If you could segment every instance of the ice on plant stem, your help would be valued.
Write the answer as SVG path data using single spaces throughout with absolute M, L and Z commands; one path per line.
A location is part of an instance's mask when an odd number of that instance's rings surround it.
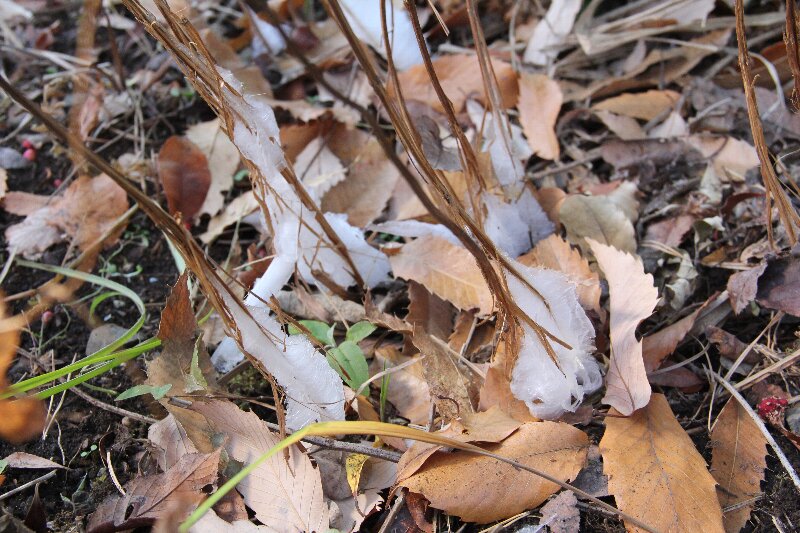
M 527 283 L 537 291 L 539 295 L 530 290 L 522 281 L 511 274 L 507 274 L 509 290 L 521 310 L 537 323 L 569 345 L 569 349 L 551 340 L 552 347 L 558 359 L 561 369 L 551 359 L 534 330 L 523 322 L 522 329 L 524 333 L 518 358 L 512 373 L 511 390 L 515 397 L 525 402 L 532 414 L 540 418 L 553 419 L 568 411 L 575 411 L 585 395 L 598 389 L 603 382 L 598 364 L 592 356 L 594 336 L 594 327 L 579 304 L 574 283 L 562 273 L 551 270 L 525 266 L 515 261 L 511 262 Z

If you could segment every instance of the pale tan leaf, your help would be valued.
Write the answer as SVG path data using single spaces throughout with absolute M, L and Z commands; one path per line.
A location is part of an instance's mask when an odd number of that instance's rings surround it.
M 85 250 L 114 225 L 119 217 L 128 209 L 127 193 L 106 175 L 100 175 L 94 178 L 82 177 L 75 180 L 67 189 L 61 197 L 52 198 L 50 202 L 36 210 L 30 212 L 25 220 L 8 228 L 5 233 L 9 249 L 15 249 L 25 257 L 35 259 L 50 246 L 63 239 L 70 238 L 81 250 Z M 104 241 L 107 247 L 115 244 L 122 229 Z
M 306 531 L 327 531 L 329 509 L 324 501 L 319 470 L 314 467 L 308 457 L 294 445 L 290 450 L 290 456 L 288 464 L 282 454 L 277 454 L 254 470 L 237 488 L 242 494 L 248 507 L 254 511 L 259 521 L 276 531 L 283 532 Z M 280 440 L 256 414 L 240 410 L 234 403 L 226 401 L 194 402 L 191 409 L 205 417 L 209 425 L 217 432 L 226 434 L 228 438 L 225 448 L 230 456 L 238 461 L 249 464 L 275 446 Z
M 601 110 L 596 110 L 595 114 L 609 130 L 622 140 L 639 140 L 647 138 L 647 135 L 637 121 L 633 118 L 613 113 L 609 111 Z
M 717 493 L 720 505 L 724 508 L 752 499 L 761 493 L 760 484 L 763 480 L 766 467 L 767 441 L 757 425 L 736 399 L 731 398 L 720 413 L 714 425 L 711 435 L 711 441 L 713 446 L 711 472 L 719 485 Z M 723 514 L 726 533 L 738 533 L 749 519 L 754 504 L 752 502 Z
M 399 370 L 392 370 L 392 367 L 411 361 L 410 357 L 405 357 L 394 348 L 383 348 L 376 350 L 373 368 L 375 374 L 385 369 L 390 369 L 390 385 L 386 396 L 388 401 L 397 409 L 401 416 L 407 419 L 413 424 L 424 425 L 428 422 L 431 405 L 431 398 L 430 391 L 421 371 L 421 365 L 417 363 L 406 366 Z
M 467 98 L 475 97 L 483 104 L 487 103 L 479 62 L 477 55 L 454 54 L 441 56 L 433 61 L 433 66 L 443 90 L 452 103 L 455 113 L 463 111 Z M 398 74 L 399 82 L 406 100 L 420 102 L 443 114 L 444 109 L 434 89 L 424 65 L 417 65 Z M 512 107 L 516 104 L 518 96 L 517 75 L 511 65 L 505 62 L 493 59 L 492 65 L 498 84 L 502 103 L 505 108 Z M 396 89 L 391 84 L 388 88 L 390 96 L 396 97 Z
M 64 469 L 67 468 L 51 460 L 39 456 L 24 452 L 14 452 L 7 456 L 3 459 L 9 468 L 32 469 Z
M 582 4 L 581 0 L 556 0 L 551 3 L 545 16 L 536 26 L 526 46 L 523 59 L 525 63 L 532 63 L 538 65 L 546 65 L 558 56 L 559 49 L 569 37 Z
M 206 232 L 200 235 L 200 239 L 203 243 L 207 244 L 211 242 L 217 237 L 222 234 L 225 229 L 246 217 L 250 214 L 259 209 L 259 203 L 255 196 L 254 192 L 250 190 L 232 200 L 224 209 L 210 220 Z
M 607 390 L 603 402 L 611 405 L 626 416 L 647 405 L 650 399 L 651 389 L 647 377 L 642 354 L 642 342 L 636 339 L 636 329 L 640 322 L 652 313 L 658 301 L 658 292 L 655 287 L 652 275 L 644 273 L 644 268 L 639 258 L 591 240 L 587 240 L 609 284 L 609 294 L 611 355 L 607 380 Z
M 302 182 L 311 197 L 318 204 L 327 191 L 340 182 L 345 179 L 345 169 L 340 159 L 329 148 L 322 137 L 317 137 L 304 148 L 297 157 L 295 163 L 295 171 L 298 177 Z
M 339 126 L 328 140 L 328 145 L 335 155 L 339 157 L 347 168 L 347 177 L 328 191 L 323 198 L 321 204 L 323 211 L 347 214 L 348 222 L 355 227 L 364 228 L 378 217 L 385 208 L 400 177 L 399 169 L 389 161 L 377 140 L 364 132 L 356 129 L 348 130 Z
M 651 90 L 643 93 L 627 93 L 614 97 L 606 99 L 592 106 L 593 111 L 608 111 L 620 115 L 649 121 L 657 117 L 669 109 L 671 109 L 680 98 L 680 94 L 670 90 Z
M 596 196 L 570 195 L 562 202 L 559 209 L 559 219 L 566 229 L 568 239 L 573 243 L 579 245 L 584 252 L 589 252 L 585 239 L 590 238 L 603 244 L 609 245 L 630 253 L 635 253 L 637 247 L 634 227 L 622 209 L 606 197 Z
M 547 524 L 548 528 L 551 533 L 571 533 L 580 530 L 580 513 L 577 507 L 577 499 L 574 493 L 570 491 L 563 491 L 543 506 L 541 510 L 542 518 L 540 524 Z
M 705 462 L 684 430 L 675 418 L 665 397 L 660 394 L 653 394 L 649 405 L 629 417 L 622 417 L 612 410 L 606 418 L 606 431 L 600 443 L 605 472 L 609 477 L 609 489 L 621 510 L 659 531 L 694 533 L 699 532 L 714 533 L 723 531 L 722 513 L 717 497 L 714 478 L 708 473 Z M 628 524 L 628 531 L 641 530 Z
M 154 444 L 160 448 L 159 452 L 154 454 L 158 463 L 160 468 L 165 471 L 172 467 L 182 456 L 192 453 L 197 453 L 198 451 L 182 426 L 172 414 L 150 426 L 148 430 L 148 439 Z
M 447 453 L 439 451 L 428 458 L 419 470 L 398 484 L 425 496 L 432 506 L 471 522 L 485 523 L 506 518 L 539 505 L 560 488 L 556 485 L 534 475 L 488 457 L 458 452 Z M 581 431 L 568 424 L 549 422 L 534 422 L 521 425 L 514 433 L 498 444 L 489 446 L 490 451 L 543 471 L 564 481 L 573 479 L 585 463 L 588 447 L 588 437 Z
M 404 245 L 400 252 L 389 258 L 395 276 L 416 281 L 438 296 L 449 301 L 462 310 L 477 308 L 482 315 L 492 313 L 493 301 L 491 293 L 474 258 L 465 248 L 455 245 L 440 237 L 424 236 Z
M 516 259 L 527 266 L 537 266 L 559 271 L 566 275 L 575 282 L 579 301 L 584 309 L 593 310 L 600 315 L 600 301 L 601 291 L 599 277 L 597 273 L 591 270 L 587 259 L 581 256 L 580 252 L 572 247 L 560 235 L 554 234 L 538 242 L 534 249 Z
M 525 74 L 521 75 L 519 81 L 519 98 L 518 107 L 520 122 L 524 131 L 529 145 L 535 154 L 543 159 L 553 160 L 558 158 L 560 151 L 557 137 L 554 129 L 563 100 L 559 84 L 542 74 Z
M 220 118 L 196 124 L 186 131 L 185 136 L 199 148 L 206 157 L 211 177 L 210 185 L 204 201 L 199 210 L 198 215 L 208 214 L 214 216 L 221 210 L 224 204 L 224 192 L 232 188 L 234 175 L 239 165 L 239 152 L 235 146 L 220 127 Z

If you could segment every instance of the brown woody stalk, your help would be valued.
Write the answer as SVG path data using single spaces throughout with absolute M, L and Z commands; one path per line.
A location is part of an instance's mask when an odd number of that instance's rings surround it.
M 760 168 L 763 182 L 766 189 L 765 201 L 768 239 L 772 247 L 775 247 L 772 225 L 772 208 L 773 202 L 778 211 L 778 215 L 786 230 L 792 245 L 797 244 L 798 240 L 796 228 L 800 226 L 800 217 L 793 207 L 776 174 L 765 139 L 754 89 L 754 80 L 750 65 L 751 61 L 747 46 L 744 17 L 743 0 L 735 0 L 736 33 L 738 44 L 738 57 L 746 100 L 748 115 L 754 143 L 760 162 Z

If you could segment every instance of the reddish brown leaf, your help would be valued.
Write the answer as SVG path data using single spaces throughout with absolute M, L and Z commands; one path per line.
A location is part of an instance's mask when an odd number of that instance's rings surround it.
M 740 313 L 749 303 L 755 299 L 758 289 L 758 279 L 764 272 L 767 266 L 765 262 L 749 270 L 738 272 L 730 276 L 727 287 L 732 308 L 736 314 Z
M 166 140 L 158 154 L 158 173 L 167 199 L 169 212 L 174 215 L 179 213 L 183 220 L 191 221 L 203 205 L 211 184 L 211 174 L 206 156 L 196 145 L 184 137 L 172 136 Z

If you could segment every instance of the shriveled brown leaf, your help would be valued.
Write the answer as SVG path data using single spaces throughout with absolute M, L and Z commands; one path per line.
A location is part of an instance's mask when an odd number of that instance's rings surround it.
M 185 137 L 171 136 L 163 144 L 158 155 L 158 174 L 167 200 L 169 212 L 174 215 L 179 213 L 184 221 L 190 221 L 198 214 L 205 201 L 212 182 L 212 178 L 207 157 L 199 147 Z
M 436 405 L 438 413 L 446 419 L 451 420 L 474 412 L 480 385 L 478 377 L 473 370 L 459 360 L 446 343 L 422 331 L 415 331 L 412 336 L 412 341 L 421 354 L 425 356 L 421 361 L 423 376 L 428 385 L 433 401 Z
M 571 195 L 564 199 L 559 208 L 559 218 L 567 231 L 567 238 L 573 243 L 581 247 L 584 252 L 588 252 L 587 238 L 629 253 L 635 253 L 637 247 L 634 227 L 622 209 L 609 199 L 601 196 Z
M 609 488 L 620 510 L 638 519 L 659 531 L 684 532 L 724 532 L 721 509 L 717 497 L 714 478 L 708 473 L 705 462 L 689 437 L 675 418 L 665 397 L 654 393 L 649 404 L 629 417 L 622 417 L 613 409 L 606 418 L 606 431 L 600 443 L 605 472 L 609 477 Z M 640 530 L 629 525 L 630 532 Z
M 399 253 L 389 258 L 395 276 L 416 281 L 441 298 L 449 301 L 461 310 L 478 309 L 481 314 L 490 314 L 493 308 L 493 298 L 473 256 L 464 248 L 453 244 L 441 237 L 424 236 L 404 245 Z
M 749 500 L 761 493 L 760 483 L 764 480 L 766 465 L 767 442 L 763 434 L 754 421 L 736 399 L 731 398 L 720 413 L 712 429 L 711 440 L 713 446 L 711 472 L 719 485 L 717 492 L 720 504 L 723 508 Z M 727 533 L 738 533 L 749 519 L 754 503 L 751 502 L 724 514 L 724 525 Z
M 328 508 L 324 501 L 319 470 L 314 467 L 309 458 L 294 445 L 291 449 L 288 463 L 281 454 L 277 454 L 257 467 L 250 475 L 237 486 L 247 504 L 256 514 L 256 518 L 267 526 L 279 532 L 302 531 L 326 531 L 328 527 Z M 215 432 L 227 435 L 228 439 L 224 446 L 231 458 L 249 464 L 275 446 L 280 440 L 255 413 L 242 411 L 233 402 L 216 400 L 208 402 L 194 402 L 191 410 L 204 417 L 208 424 Z
M 800 316 L 800 262 L 793 255 L 780 259 L 769 261 L 767 268 L 758 279 L 758 289 L 756 297 L 759 304 L 770 309 L 779 310 L 794 316 Z
M 150 426 L 148 430 L 148 439 L 161 450 L 154 454 L 161 470 L 166 471 L 179 461 L 179 459 L 185 455 L 199 452 L 184 429 L 174 416 L 171 414 Z
M 222 129 L 218 118 L 210 121 L 196 124 L 187 129 L 185 137 L 195 145 L 206 156 L 210 177 L 209 187 L 202 204 L 197 212 L 197 215 L 207 214 L 213 216 L 217 214 L 224 206 L 224 193 L 232 187 L 234 175 L 239 165 L 240 156 L 236 147 L 230 140 Z
M 554 128 L 560 111 L 563 98 L 560 87 L 556 82 L 544 75 L 523 73 L 519 79 L 519 98 L 518 107 L 521 124 L 529 145 L 535 154 L 543 159 L 553 160 L 558 158 L 560 150 L 558 140 Z
M 606 99 L 594 105 L 591 109 L 599 111 L 608 111 L 620 115 L 649 121 L 657 117 L 674 106 L 681 96 L 677 92 L 670 90 L 651 90 L 643 93 L 627 93 L 614 97 Z
M 644 268 L 639 258 L 591 240 L 587 240 L 609 284 L 610 301 L 609 305 L 611 352 L 607 383 L 607 390 L 603 400 L 626 416 L 647 405 L 650 399 L 651 389 L 647 377 L 642 354 L 642 343 L 636 337 L 636 329 L 640 322 L 652 313 L 658 301 L 658 292 L 655 287 L 652 275 L 644 274 Z
M 765 272 L 767 266 L 766 262 L 748 270 L 737 272 L 731 275 L 728 280 L 727 287 L 731 306 L 736 314 L 740 313 L 748 304 L 756 298 L 758 289 L 758 281 L 761 275 Z
M 43 205 L 39 208 L 28 212 L 27 219 L 6 229 L 6 237 L 9 249 L 15 249 L 25 257 L 35 259 L 50 246 L 68 238 L 83 252 L 114 226 L 117 220 L 128 208 L 128 201 L 125 191 L 104 174 L 94 178 L 82 177 L 75 180 L 67 189 L 62 196 L 43 200 Z M 106 247 L 116 244 L 122 229 L 104 241 Z M 8 207 L 9 196 L 16 193 L 8 193 L 6 201 Z
M 170 510 L 173 505 L 185 505 L 182 519 L 187 516 L 192 506 L 197 504 L 207 496 L 204 487 L 215 484 L 220 456 L 221 448 L 209 454 L 193 454 L 185 455 L 171 468 L 163 474 L 135 478 L 125 486 L 126 496 L 114 495 L 104 501 L 90 517 L 87 529 L 87 533 L 108 533 L 150 526 L 159 518 Z
M 425 496 L 433 506 L 471 522 L 486 523 L 512 516 L 527 509 L 536 508 L 560 487 L 534 475 L 488 457 L 458 452 L 435 452 L 416 473 L 398 483 Z M 548 422 L 534 422 L 521 425 L 517 430 L 499 444 L 489 445 L 486 449 L 547 473 L 564 481 L 573 479 L 585 462 L 588 446 L 588 438 L 583 432 L 567 424 Z
M 448 302 L 431 293 L 422 285 L 414 281 L 409 281 L 408 287 L 409 307 L 405 320 L 415 332 L 425 333 L 441 340 L 448 340 L 453 330 L 454 324 L 455 308 Z
M 445 93 L 451 101 L 455 112 L 458 113 L 462 111 L 468 98 L 475 97 L 484 105 L 488 102 L 485 92 L 478 55 L 454 54 L 443 55 L 433 61 L 434 69 Z M 421 102 L 440 113 L 445 112 L 437 96 L 424 65 L 417 65 L 399 73 L 399 82 L 405 99 Z M 517 103 L 518 94 L 517 75 L 511 65 L 499 60 L 492 60 L 492 65 L 498 84 L 502 103 L 505 108 L 512 107 Z M 395 96 L 396 90 L 391 84 L 388 89 L 390 96 Z
M 520 262 L 526 265 L 543 267 L 562 272 L 575 281 L 579 301 L 584 309 L 593 310 L 600 315 L 600 301 L 601 291 L 599 277 L 597 273 L 591 270 L 587 259 L 581 256 L 580 252 L 574 249 L 562 238 L 558 234 L 553 234 L 537 243 L 533 250 L 518 258 Z

